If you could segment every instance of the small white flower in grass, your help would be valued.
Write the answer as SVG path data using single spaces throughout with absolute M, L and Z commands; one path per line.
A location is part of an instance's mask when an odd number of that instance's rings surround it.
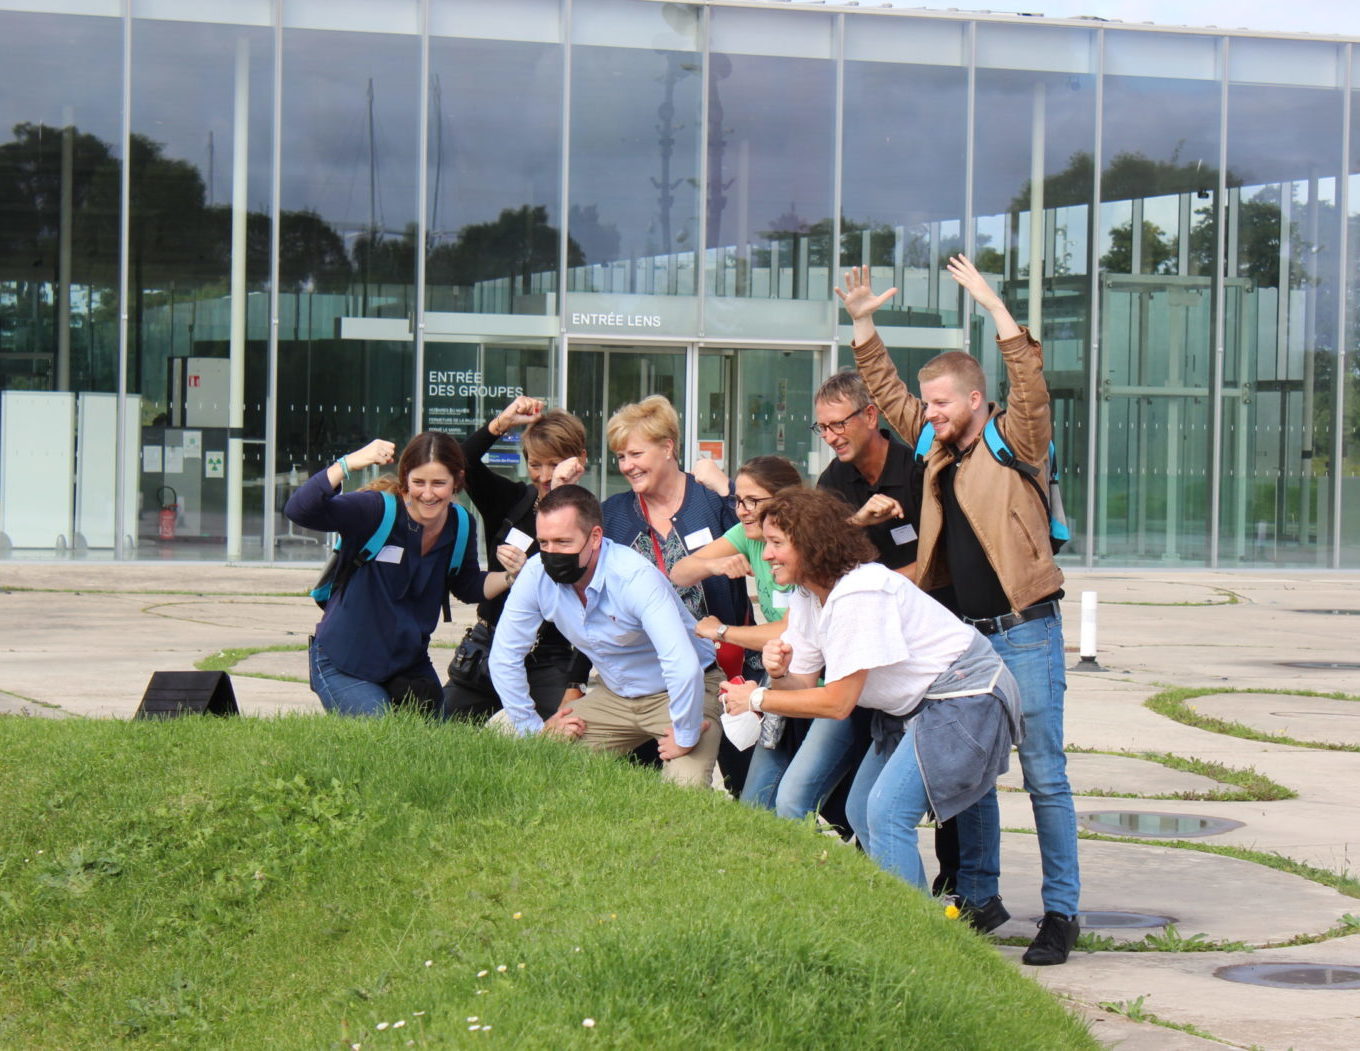
M 575 947 L 574 946 L 573 952 L 579 953 L 583 949 L 579 946 Z
M 430 960 L 426 960 L 424 964 L 425 967 L 432 967 L 434 961 Z
M 484 989 L 479 989 L 474 991 L 476 995 L 482 995 L 488 991 Z
M 427 1013 L 424 1011 L 416 1011 L 412 1013 L 415 1016 L 422 1016 Z
M 489 970 L 483 969 L 477 973 L 477 977 L 480 978 L 489 975 Z
M 399 1020 L 393 1024 L 393 1028 L 396 1029 L 404 1027 L 406 1025 L 406 1021 L 404 1020 Z
M 507 965 L 498 965 L 496 969 L 498 973 L 505 973 L 508 969 Z
M 381 1031 L 385 1030 L 389 1027 L 389 1023 L 385 1022 L 380 1022 L 375 1025 L 376 1030 Z
M 582 1026 L 586 1028 L 594 1028 L 596 1024 L 595 1020 L 592 1018 L 587 1018 L 582 1021 Z
M 484 1025 L 482 1028 L 482 1032 L 488 1032 L 492 1030 L 492 1026 L 488 1025 Z
M 526 969 L 526 964 L 522 962 L 517 964 L 517 969 L 521 970 Z
M 482 1027 L 477 1024 L 472 1024 L 467 1027 L 468 1031 L 479 1031 Z
M 480 1021 L 478 1016 L 470 1016 L 466 1018 L 467 1022 L 471 1023 Z

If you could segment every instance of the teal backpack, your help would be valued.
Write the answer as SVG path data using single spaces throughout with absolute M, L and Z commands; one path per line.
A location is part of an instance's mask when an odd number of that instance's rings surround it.
M 1059 486 L 1055 444 L 1050 439 L 1048 451 L 1050 474 L 1046 493 L 1039 480 L 1040 468 L 1017 458 L 1001 434 L 997 425 L 998 415 L 988 418 L 983 434 L 988 450 L 997 462 L 1018 472 L 1028 481 L 1038 495 L 1049 521 L 1050 545 L 1054 554 L 1058 553 L 1071 537 Z M 919 478 L 923 472 L 924 462 L 935 439 L 934 425 L 926 422 L 915 445 L 915 460 Z
M 316 584 L 309 593 L 319 607 L 325 609 L 331 599 L 338 597 L 356 570 L 373 560 L 388 540 L 396 517 L 396 498 L 392 493 L 384 491 L 382 495 L 384 502 L 383 516 L 378 527 L 351 559 L 341 558 L 341 540 L 337 535 L 332 553 Z M 468 513 L 462 506 L 455 503 L 451 505 L 458 521 L 457 534 L 447 573 L 451 577 L 462 564 L 470 532 L 470 519 Z M 442 605 L 444 622 L 451 621 L 451 610 L 446 587 Z

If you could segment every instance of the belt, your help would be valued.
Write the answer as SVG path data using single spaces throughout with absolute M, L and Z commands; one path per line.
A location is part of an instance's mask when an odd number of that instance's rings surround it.
M 993 617 L 975 619 L 965 616 L 960 619 L 973 626 L 980 633 L 985 636 L 993 635 L 1041 618 L 1058 615 L 1060 607 L 1056 600 L 1049 600 L 1029 606 L 1022 610 Z

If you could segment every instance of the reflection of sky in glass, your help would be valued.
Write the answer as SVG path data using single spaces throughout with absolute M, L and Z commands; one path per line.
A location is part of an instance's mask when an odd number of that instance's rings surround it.
M 700 59 L 684 52 L 578 46 L 573 53 L 571 178 L 572 235 L 591 263 L 697 249 L 698 205 L 697 179 L 700 111 Z M 582 211 L 592 209 L 598 223 L 584 222 Z M 662 201 L 664 180 L 670 200 Z
M 249 164 L 247 207 L 264 215 L 270 211 L 273 98 L 273 35 L 268 29 L 139 19 L 133 25 L 132 132 L 160 144 L 164 158 L 185 161 L 196 167 L 204 183 L 206 204 L 230 205 L 232 192 L 233 142 L 236 41 L 245 38 L 250 49 Z
M 709 245 L 743 244 L 767 231 L 810 225 L 830 218 L 834 135 L 834 65 L 828 61 L 741 55 L 714 55 L 710 67 L 709 186 Z
M 362 232 L 373 219 L 380 230 L 399 236 L 416 219 L 420 48 L 418 38 L 397 35 L 291 30 L 284 35 L 282 207 L 287 210 L 314 210 L 335 227 Z M 373 83 L 372 151 L 370 147 L 369 80 Z M 370 205 L 370 156 L 377 166 Z
M 82 132 L 96 136 L 107 145 L 114 156 L 121 155 L 122 28 L 119 20 L 108 18 L 0 13 L 0 68 L 4 86 L 0 93 L 0 128 L 7 139 L 14 125 L 23 122 L 44 123 L 55 128 L 64 125 L 63 108 L 70 106 L 75 125 Z
M 959 68 L 902 65 L 894 63 L 848 62 L 845 68 L 845 93 L 843 193 L 845 216 L 853 221 L 902 226 L 960 217 L 963 211 L 966 116 L 966 71 Z
M 557 225 L 560 168 L 562 48 L 552 45 L 484 40 L 434 39 L 430 43 L 431 76 L 438 92 L 431 101 L 430 148 L 431 238 L 451 238 L 465 225 L 493 220 L 504 210 L 531 204 L 545 207 L 551 224 Z

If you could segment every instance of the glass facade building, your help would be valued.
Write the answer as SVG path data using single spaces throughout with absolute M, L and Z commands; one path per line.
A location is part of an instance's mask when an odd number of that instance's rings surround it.
M 871 264 L 876 287 L 899 289 L 877 321 L 905 377 L 942 349 L 970 349 L 1006 396 L 988 319 L 962 300 L 942 264 L 964 250 L 1043 339 L 1073 541 L 1061 558 L 1077 565 L 1360 567 L 1360 371 L 1356 363 L 1360 176 L 1355 42 L 1007 16 L 714 0 L 698 3 L 614 0 L 0 0 L 0 558 L 317 559 L 319 540 L 282 519 L 283 501 L 307 474 L 378 435 L 399 442 L 425 427 L 466 434 L 518 392 L 544 395 L 586 420 L 597 492 L 618 490 L 602 424 L 619 404 L 661 392 L 681 410 L 686 461 L 707 453 L 732 466 L 757 453 L 783 453 L 812 475 L 826 460 L 809 427 L 816 384 L 851 360 L 849 324 L 832 292 L 845 266 Z M 508 473 L 521 469 L 510 441 L 489 454 Z

